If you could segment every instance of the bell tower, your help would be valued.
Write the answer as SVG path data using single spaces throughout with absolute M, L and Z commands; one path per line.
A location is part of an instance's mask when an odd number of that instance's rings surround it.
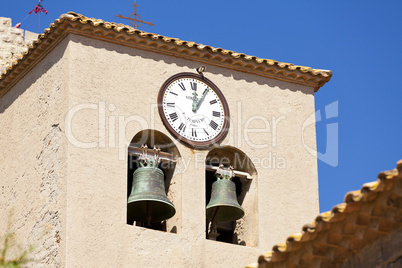
M 20 237 L 28 237 L 37 250 L 33 256 L 44 267 L 65 266 L 74 267 L 242 267 L 255 261 L 256 257 L 318 213 L 318 185 L 316 155 L 303 147 L 316 148 L 315 124 L 304 127 L 314 113 L 314 93 L 330 79 L 331 72 L 261 58 L 136 30 L 132 27 L 90 18 L 71 12 L 60 16 L 33 44 L 23 56 L 0 76 L 0 144 L 1 148 L 0 167 L 1 181 L 0 216 L 7 215 L 7 210 L 12 209 Z M 0 229 L 5 229 L 5 223 L 0 222 Z

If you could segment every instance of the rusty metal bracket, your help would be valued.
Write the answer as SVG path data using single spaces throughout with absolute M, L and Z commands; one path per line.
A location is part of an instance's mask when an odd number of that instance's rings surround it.
M 199 74 L 203 74 L 204 71 L 206 71 L 206 68 L 203 64 L 202 66 L 196 69 L 196 70 Z
M 218 166 L 206 165 L 205 167 L 207 171 L 215 171 L 217 175 L 218 174 L 219 174 L 223 176 L 227 176 L 243 178 L 250 180 L 254 178 L 248 173 L 242 171 L 234 170 L 232 166 L 232 169 L 228 168 L 226 168 L 222 165 Z
M 141 148 L 130 146 L 128 148 L 128 154 L 133 156 L 137 156 L 139 160 L 144 160 L 145 162 L 149 159 L 152 159 L 157 163 L 161 162 L 159 161 L 177 162 L 177 157 L 174 155 L 170 153 L 164 152 L 162 152 L 160 148 L 158 148 L 154 147 L 153 149 L 147 148 L 149 147 L 145 144 L 140 147 Z

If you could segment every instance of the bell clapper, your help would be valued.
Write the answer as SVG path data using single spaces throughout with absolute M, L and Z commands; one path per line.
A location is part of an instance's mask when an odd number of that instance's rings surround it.
M 142 168 L 145 167 L 156 167 L 157 165 L 158 157 L 156 157 L 156 159 L 146 157 L 146 154 L 145 156 L 139 163 Z M 152 206 L 151 206 L 149 201 L 146 201 L 146 223 L 145 221 L 146 227 L 151 228 L 152 215 L 151 212 Z M 146 144 L 145 147 L 146 149 Z
M 146 208 L 147 212 L 146 221 L 146 225 L 149 229 L 151 226 L 151 218 L 152 220 L 151 213 L 151 208 L 149 202 L 150 201 L 146 201 Z

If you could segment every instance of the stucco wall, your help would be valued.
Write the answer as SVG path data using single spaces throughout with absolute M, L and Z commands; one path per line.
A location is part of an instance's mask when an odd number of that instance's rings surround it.
M 259 230 L 258 247 L 246 247 L 205 240 L 205 180 L 204 163 L 207 151 L 192 150 L 181 144 L 176 144 L 182 156 L 174 177 L 181 185 L 181 204 L 177 205 L 182 225 L 179 233 L 175 234 L 149 230 L 125 224 L 127 161 L 126 147 L 133 136 L 140 131 L 148 128 L 155 129 L 171 136 L 161 122 L 156 105 L 158 91 L 163 82 L 172 75 L 181 72 L 193 72 L 201 64 L 185 60 L 77 36 L 72 37 L 69 79 L 69 108 L 85 104 L 87 108 L 75 113 L 71 124 L 74 138 L 73 142 L 68 141 L 68 197 L 69 211 L 67 262 L 72 265 L 79 263 L 95 263 L 99 266 L 180 266 L 207 267 L 214 266 L 231 267 L 242 266 L 255 261 L 255 257 L 291 233 L 299 231 L 301 224 L 308 222 L 318 213 L 318 196 L 316 159 L 305 150 L 301 142 L 303 122 L 314 112 L 313 88 L 273 80 L 208 65 L 205 75 L 221 89 L 229 104 L 232 120 L 230 133 L 222 144 L 236 147 L 248 154 L 255 163 L 258 174 L 258 192 Z M 315 149 L 315 130 L 313 125 L 305 129 L 306 143 Z M 248 133 L 248 142 L 243 131 L 247 123 L 249 129 L 266 128 L 260 122 L 268 122 L 271 130 L 258 133 Z M 258 160 L 264 160 L 264 164 L 258 164 Z M 265 144 L 262 149 L 254 148 Z
M 66 180 L 65 166 L 67 165 L 63 131 L 61 125 L 66 107 L 67 89 L 65 82 L 65 78 L 62 74 L 66 71 L 65 60 L 67 48 L 67 42 L 63 42 L 21 80 L 5 95 L 0 100 L 0 212 L 0 235 L 3 239 L 6 232 L 15 232 L 15 244 L 10 250 L 22 251 L 30 245 L 34 246 L 35 250 L 30 256 L 37 261 L 30 264 L 35 267 L 58 267 L 63 266 L 63 253 L 65 240 Z
M 1 186 L 8 188 L 1 200 L 8 205 L 18 203 L 21 211 L 32 206 L 34 211 L 21 217 L 21 225 L 36 224 L 45 207 L 58 212 L 60 224 L 52 228 L 61 232 L 60 247 L 66 251 L 56 253 L 60 263 L 73 267 L 241 267 L 255 261 L 257 256 L 291 233 L 300 231 L 300 226 L 310 221 L 318 212 L 318 187 L 316 158 L 308 153 L 302 142 L 303 123 L 314 112 L 313 88 L 207 65 L 206 76 L 219 87 L 229 104 L 231 116 L 231 127 L 228 135 L 222 144 L 238 148 L 249 155 L 257 170 L 255 193 L 259 211 L 257 227 L 251 232 L 258 232 L 255 247 L 234 245 L 205 239 L 205 158 L 209 151 L 192 150 L 180 143 L 176 145 L 181 155 L 173 180 L 181 190 L 180 198 L 174 200 L 180 225 L 176 234 L 146 229 L 126 224 L 127 180 L 127 145 L 134 135 L 144 129 L 154 129 L 162 132 L 173 139 L 161 122 L 156 105 L 159 88 L 171 75 L 181 72 L 194 72 L 199 63 L 70 34 L 48 57 L 56 63 L 44 69 L 48 61 L 43 61 L 0 100 L 4 108 L 0 115 L 6 127 L 1 129 L 1 143 L 8 149 L 2 151 L 2 174 L 6 174 Z M 304 129 L 305 143 L 315 150 L 315 124 Z M 22 171 L 16 167 L 21 163 L 35 175 L 25 176 L 30 185 L 20 189 Z M 57 195 L 57 204 L 46 203 L 41 190 Z M 58 176 L 45 181 L 44 172 Z M 57 147 L 52 147 L 51 137 L 57 137 Z M 33 110 L 32 101 L 38 105 Z M 30 235 L 27 230 L 21 236 Z

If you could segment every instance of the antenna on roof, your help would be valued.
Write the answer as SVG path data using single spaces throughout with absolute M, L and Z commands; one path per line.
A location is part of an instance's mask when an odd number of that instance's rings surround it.
M 136 0 L 134 4 L 132 4 L 134 7 L 134 13 L 130 14 L 129 17 L 125 17 L 123 16 L 119 13 L 119 15 L 114 15 L 119 18 L 119 22 L 122 18 L 129 20 L 130 24 L 134 26 L 135 30 L 136 29 L 143 24 L 147 24 L 151 27 L 156 25 L 151 22 L 153 21 L 148 22 L 144 22 L 141 17 L 137 14 L 137 7 L 140 6 L 136 4 Z M 132 22 L 133 20 L 134 22 L 134 23 Z

